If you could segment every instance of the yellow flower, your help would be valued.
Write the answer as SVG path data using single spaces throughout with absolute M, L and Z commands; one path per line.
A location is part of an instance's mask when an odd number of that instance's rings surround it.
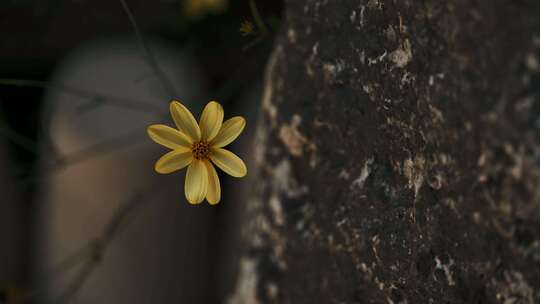
M 162 156 L 155 164 L 155 169 L 158 173 L 167 174 L 181 169 L 188 166 L 185 182 L 185 194 L 188 201 L 192 204 L 199 204 L 206 198 L 210 204 L 216 204 L 220 201 L 221 193 L 220 182 L 213 163 L 228 174 L 234 177 L 244 177 L 247 173 L 247 169 L 243 161 L 233 153 L 223 148 L 237 138 L 244 129 L 246 122 L 243 117 L 237 116 L 223 122 L 224 112 L 222 106 L 214 101 L 209 102 L 205 107 L 198 123 L 188 109 L 178 101 L 171 101 L 170 106 L 170 112 L 178 130 L 162 124 L 151 125 L 147 128 L 148 136 L 157 143 L 173 150 Z
M 252 34 L 256 31 L 255 30 L 253 23 L 247 20 L 243 20 L 245 21 L 242 21 L 240 27 L 240 31 L 242 34 L 244 36 Z

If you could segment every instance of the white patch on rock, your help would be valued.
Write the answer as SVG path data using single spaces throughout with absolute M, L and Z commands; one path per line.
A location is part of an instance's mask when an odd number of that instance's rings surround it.
M 453 259 L 450 258 L 448 264 L 442 264 L 441 260 L 436 256 L 435 259 L 434 258 L 436 264 L 435 269 L 439 269 L 444 271 L 449 286 L 454 286 L 455 284 L 452 273 L 450 269 L 450 267 L 454 265 L 454 263 Z
M 537 57 L 536 57 L 534 53 L 529 53 L 526 58 L 526 65 L 528 69 L 534 72 L 536 72 L 540 71 L 540 64 Z
M 370 66 L 379 63 L 383 61 L 387 55 L 387 54 L 386 50 L 384 53 L 377 57 L 373 58 L 368 58 L 368 66 Z
M 267 139 L 267 132 L 266 128 L 263 124 L 259 124 L 257 127 L 254 138 L 253 148 L 254 152 L 254 160 L 256 164 L 262 164 L 264 160 L 265 156 L 265 150 Z
M 410 43 L 408 39 L 406 39 L 404 43 L 397 49 L 391 53 L 389 57 L 392 62 L 399 68 L 402 68 L 406 66 L 412 59 L 412 51 Z
M 339 177 L 343 179 L 348 180 L 350 177 L 350 175 L 348 171 L 344 169 L 341 169 L 341 170 L 338 176 Z
M 372 9 L 375 9 L 382 10 L 382 8 L 383 4 L 381 0 L 369 0 L 367 4 L 368 7 Z
M 402 77 L 401 79 L 400 88 L 402 88 L 406 85 L 408 85 L 412 83 L 416 80 L 416 77 L 412 74 L 409 72 L 405 72 Z
M 309 58 L 306 62 L 305 65 L 306 69 L 306 73 L 311 77 L 313 77 L 315 74 L 314 70 L 313 72 L 312 64 L 318 54 L 319 41 L 313 45 L 311 54 Z
M 403 166 L 403 172 L 405 176 L 408 180 L 408 187 L 414 190 L 414 200 L 417 201 L 419 191 L 424 181 L 425 162 L 426 163 L 424 156 L 417 155 L 414 160 L 414 162 L 411 158 L 405 159 Z
M 313 60 L 318 54 L 318 52 L 319 42 L 317 42 L 313 45 L 312 49 L 312 53 L 310 57 L 310 60 Z
M 303 186 L 299 185 L 296 179 L 293 177 L 290 162 L 284 158 L 273 170 L 272 175 L 276 182 L 274 183 L 277 191 L 285 194 L 289 198 L 297 198 L 309 191 L 307 186 L 303 185 Z
M 420 175 L 417 175 L 414 181 L 414 188 L 415 200 L 417 199 L 419 191 L 424 181 L 424 178 L 422 174 L 418 174 Z
M 275 300 L 277 297 L 279 293 L 279 288 L 276 283 L 272 282 L 268 282 L 270 283 L 267 283 L 266 288 L 267 293 L 270 299 L 271 300 Z
M 285 146 L 290 154 L 297 157 L 302 156 L 305 148 L 311 151 L 317 150 L 316 149 L 315 145 L 311 142 L 300 132 L 299 127 L 301 123 L 302 119 L 299 115 L 295 114 L 291 119 L 290 124 L 284 124 L 280 127 L 279 132 L 279 138 Z
M 363 85 L 362 88 L 363 89 L 365 93 L 369 94 L 373 92 L 373 87 L 370 85 Z
M 363 66 L 365 63 L 366 56 L 365 54 L 365 50 L 361 50 L 363 51 L 360 54 L 360 61 L 362 64 Z
M 278 61 L 279 57 L 283 55 L 283 50 L 281 46 L 277 46 L 274 51 L 270 57 L 267 67 L 265 78 L 267 79 L 263 93 L 262 102 L 262 109 L 269 115 L 270 121 L 271 126 L 275 126 L 277 117 L 277 107 L 274 105 L 273 100 L 274 85 L 272 81 L 272 77 L 273 71 L 275 66 Z
M 336 78 L 338 74 L 344 70 L 345 68 L 345 64 L 343 60 L 336 60 L 336 62 L 334 63 L 324 63 L 323 66 L 323 70 L 327 77 L 332 78 Z
M 287 33 L 288 39 L 290 43 L 296 43 L 297 39 L 296 33 L 294 29 L 290 28 L 292 29 L 289 29 Z
M 367 159 L 363 167 L 359 177 L 354 180 L 351 184 L 351 188 L 355 188 L 362 189 L 364 185 L 365 182 L 369 176 L 371 171 L 370 167 L 374 160 L 373 156 L 372 158 Z
M 269 200 L 269 202 L 270 208 L 273 214 L 273 218 L 275 221 L 276 225 L 281 226 L 285 225 L 285 218 L 283 212 L 281 201 L 277 195 L 272 195 Z
M 519 303 L 528 304 L 534 304 L 535 302 L 534 296 L 535 292 L 531 286 L 526 280 L 522 273 L 515 271 L 504 271 L 504 282 L 497 282 L 493 277 L 492 282 L 496 284 L 498 291 L 496 295 L 496 299 L 501 303 L 508 304 L 515 304 Z
M 360 26 L 363 27 L 365 20 L 365 16 L 364 14 L 366 6 L 365 8 L 365 6 L 361 6 L 360 17 Z
M 240 259 L 239 268 L 239 274 L 236 289 L 233 295 L 228 298 L 226 302 L 229 304 L 244 304 L 242 303 L 258 304 L 259 302 L 257 298 L 258 272 L 257 274 L 257 260 L 250 258 L 244 257 Z

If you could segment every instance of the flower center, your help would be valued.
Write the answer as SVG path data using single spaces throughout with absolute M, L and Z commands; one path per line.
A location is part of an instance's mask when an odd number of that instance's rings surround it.
M 195 143 L 192 148 L 193 157 L 199 160 L 204 159 L 208 157 L 210 151 L 210 147 L 208 143 L 203 141 L 202 141 Z

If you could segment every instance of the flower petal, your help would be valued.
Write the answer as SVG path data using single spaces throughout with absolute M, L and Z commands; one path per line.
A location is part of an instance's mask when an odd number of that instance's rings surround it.
M 199 125 L 201 130 L 201 139 L 205 141 L 209 141 L 213 139 L 219 132 L 223 122 L 224 111 L 221 105 L 214 101 L 210 101 L 205 107 L 203 111 L 199 121 Z
M 200 140 L 201 136 L 200 129 L 195 119 L 191 113 L 184 105 L 177 101 L 172 101 L 170 104 L 170 111 L 173 119 L 179 130 L 184 133 L 192 139 L 192 142 L 196 142 Z
M 228 174 L 234 177 L 244 177 L 247 173 L 247 169 L 243 161 L 237 156 L 233 153 L 227 150 L 220 148 L 212 148 L 210 155 L 210 159 L 221 169 Z
M 185 167 L 191 163 L 193 159 L 193 156 L 191 151 L 184 149 L 179 149 L 170 152 L 162 156 L 155 164 L 155 171 L 162 174 L 167 174 L 181 169 Z
M 192 163 L 188 166 L 185 182 L 185 194 L 187 199 L 189 203 L 194 204 L 198 204 L 202 202 L 206 196 L 208 187 L 208 173 L 203 161 L 201 160 L 194 159 Z
M 206 197 L 207 201 L 212 205 L 219 203 L 221 196 L 221 191 L 219 178 L 213 164 L 210 161 L 206 160 L 204 162 L 208 172 L 208 191 Z
M 211 142 L 212 146 L 220 148 L 227 145 L 233 141 L 240 135 L 244 128 L 246 124 L 245 118 L 238 116 L 231 118 L 224 122 L 219 132 L 216 136 Z
M 156 124 L 157 125 L 152 125 L 147 128 L 147 132 L 150 138 L 157 143 L 171 149 L 187 148 L 189 149 L 192 145 L 193 141 L 183 133 L 166 125 Z

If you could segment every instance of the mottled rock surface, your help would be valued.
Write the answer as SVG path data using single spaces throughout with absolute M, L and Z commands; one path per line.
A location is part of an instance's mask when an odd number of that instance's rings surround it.
M 410 1 L 370 0 L 287 0 L 285 19 L 269 65 L 256 145 L 258 175 L 255 193 L 247 203 L 243 235 L 245 247 L 239 265 L 239 276 L 236 291 L 230 298 L 231 303 L 533 303 L 540 301 L 540 2 L 491 0 Z

